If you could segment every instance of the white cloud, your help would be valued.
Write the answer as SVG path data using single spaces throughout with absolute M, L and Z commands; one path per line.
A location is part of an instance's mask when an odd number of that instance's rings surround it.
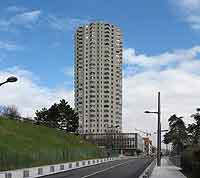
M 190 25 L 192 29 L 197 30 L 199 30 L 200 28 L 200 14 L 198 15 L 189 15 L 186 20 Z
M 196 58 L 195 58 L 200 52 L 200 46 L 196 46 L 192 48 L 185 50 L 176 50 L 172 52 L 168 52 L 153 56 L 148 56 L 144 54 L 137 54 L 134 49 L 131 48 L 125 49 L 123 55 L 124 63 L 129 65 L 133 65 L 133 67 L 142 67 L 146 69 L 150 69 L 148 68 L 159 70 L 165 67 L 167 68 L 176 67 L 184 62 L 192 62 L 196 60 Z
M 125 49 L 124 54 L 125 66 L 128 65 L 129 69 L 124 71 L 126 74 L 123 79 L 123 127 L 125 131 L 134 131 L 134 128 L 138 128 L 151 132 L 156 131 L 157 122 L 156 115 L 143 114 L 145 110 L 157 110 L 157 92 L 161 91 L 162 115 L 162 122 L 164 130 L 168 127 L 167 121 L 170 115 L 175 113 L 178 115 L 184 116 L 186 123 L 190 123 L 192 120 L 190 116 L 200 104 L 199 98 L 200 84 L 200 74 L 199 70 L 200 66 L 200 46 L 196 46 L 190 49 L 176 50 L 172 52 L 168 52 L 154 56 L 149 56 L 145 54 L 137 54 L 134 49 Z M 133 72 L 137 70 L 137 73 Z M 153 138 L 155 142 L 155 137 L 153 137 Z
M 191 12 L 192 10 L 192 12 L 196 10 L 199 10 L 200 8 L 200 1 L 198 0 L 178 0 L 174 3 L 177 3 L 179 6 L 183 8 L 183 10 L 187 10 L 187 12 Z
M 177 0 L 175 1 L 171 0 L 172 4 L 179 8 L 182 14 L 184 19 L 191 27 L 192 28 L 196 30 L 199 30 L 200 28 L 200 0 Z M 177 13 L 177 10 L 176 11 Z
M 10 6 L 6 8 L 6 11 L 11 12 L 23 12 L 28 10 L 28 9 L 24 7 L 14 6 Z
M 35 23 L 38 19 L 41 14 L 41 11 L 39 10 L 33 10 L 35 11 L 26 12 L 19 14 L 18 14 L 10 20 L 10 23 L 19 24 L 26 24 L 24 25 L 31 23 Z
M 73 77 L 74 75 L 74 67 L 65 67 L 63 71 L 66 76 L 68 76 Z
M 23 48 L 19 46 L 15 43 L 13 42 L 10 42 L 0 41 L 0 49 L 2 49 L 8 51 L 15 51 L 21 49 Z
M 23 7 L 13 6 L 9 6 L 6 10 L 8 13 L 8 17 L 1 17 L 0 20 L 0 30 L 9 31 L 16 31 L 17 27 L 24 27 L 30 29 L 34 27 L 39 24 L 40 25 L 59 31 L 64 32 L 67 30 L 72 30 L 81 24 L 84 24 L 89 22 L 88 18 L 83 19 L 81 18 L 77 18 L 61 16 L 57 16 L 53 14 L 49 14 L 41 11 L 42 10 L 31 10 L 27 8 Z
M 1 81 L 12 75 L 17 76 L 19 80 L 15 83 L 9 83 L 4 85 L 0 87 L 1 92 L 1 96 L 0 105 L 14 105 L 18 106 L 19 109 L 23 116 L 33 116 L 36 109 L 40 109 L 43 107 L 49 107 L 49 106 L 63 98 L 67 100 L 72 106 L 73 104 L 73 91 L 68 91 L 62 88 L 49 89 L 49 88 L 38 85 L 37 82 L 38 78 L 35 78 L 33 74 L 28 71 L 17 68 L 11 68 L 13 69 L 9 69 L 1 71 L 0 70 Z
M 47 21 L 51 28 L 52 28 L 59 31 L 73 30 L 75 28 L 79 25 L 84 24 L 89 22 L 89 20 L 87 19 L 71 18 L 60 17 L 53 15 L 49 15 L 46 20 L 47 20 Z
M 12 31 L 17 27 L 15 26 L 19 26 L 19 25 L 26 28 L 31 28 L 38 22 L 40 15 L 41 17 L 42 12 L 39 10 L 33 10 L 31 11 L 21 12 L 11 16 L 12 17 L 5 19 L 7 18 L 1 18 L 0 21 L 0 26 L 1 30 L 8 30 Z

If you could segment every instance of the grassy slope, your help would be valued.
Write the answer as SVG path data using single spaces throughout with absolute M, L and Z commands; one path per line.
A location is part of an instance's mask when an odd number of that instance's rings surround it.
M 66 134 L 62 132 L 55 129 L 34 125 L 30 123 L 25 123 L 17 121 L 6 119 L 0 118 L 0 170 L 14 169 L 19 168 L 25 167 L 29 167 L 41 165 L 50 164 L 61 162 L 71 161 L 99 157 L 101 154 L 99 150 L 95 146 L 85 142 L 78 136 L 71 134 Z

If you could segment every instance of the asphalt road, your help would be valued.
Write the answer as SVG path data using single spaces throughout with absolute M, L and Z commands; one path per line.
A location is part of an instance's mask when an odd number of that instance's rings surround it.
M 142 158 L 138 159 L 134 158 L 133 159 L 119 160 L 111 162 L 104 163 L 97 165 L 92 166 L 78 169 L 65 172 L 48 176 L 44 176 L 44 178 L 138 178 L 149 164 L 151 163 L 152 159 Z

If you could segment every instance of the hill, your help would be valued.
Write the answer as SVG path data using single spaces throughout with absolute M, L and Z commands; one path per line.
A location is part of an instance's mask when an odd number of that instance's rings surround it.
M 99 148 L 84 141 L 80 137 L 73 134 L 67 134 L 62 131 L 42 126 L 34 125 L 28 122 L 22 122 L 20 121 L 7 119 L 0 117 L 0 170 L 6 170 L 37 166 L 50 164 L 54 164 L 64 162 L 95 158 L 103 156 L 103 152 Z

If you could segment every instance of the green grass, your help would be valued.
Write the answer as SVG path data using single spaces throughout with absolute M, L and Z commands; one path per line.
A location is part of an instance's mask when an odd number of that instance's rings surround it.
M 95 158 L 103 156 L 103 152 L 99 148 L 84 141 L 78 136 L 71 134 L 67 134 L 63 132 L 58 130 L 45 127 L 8 119 L 2 118 L 0 116 L 0 170 L 6 170 L 37 166 L 50 164 L 54 164 L 64 162 Z

